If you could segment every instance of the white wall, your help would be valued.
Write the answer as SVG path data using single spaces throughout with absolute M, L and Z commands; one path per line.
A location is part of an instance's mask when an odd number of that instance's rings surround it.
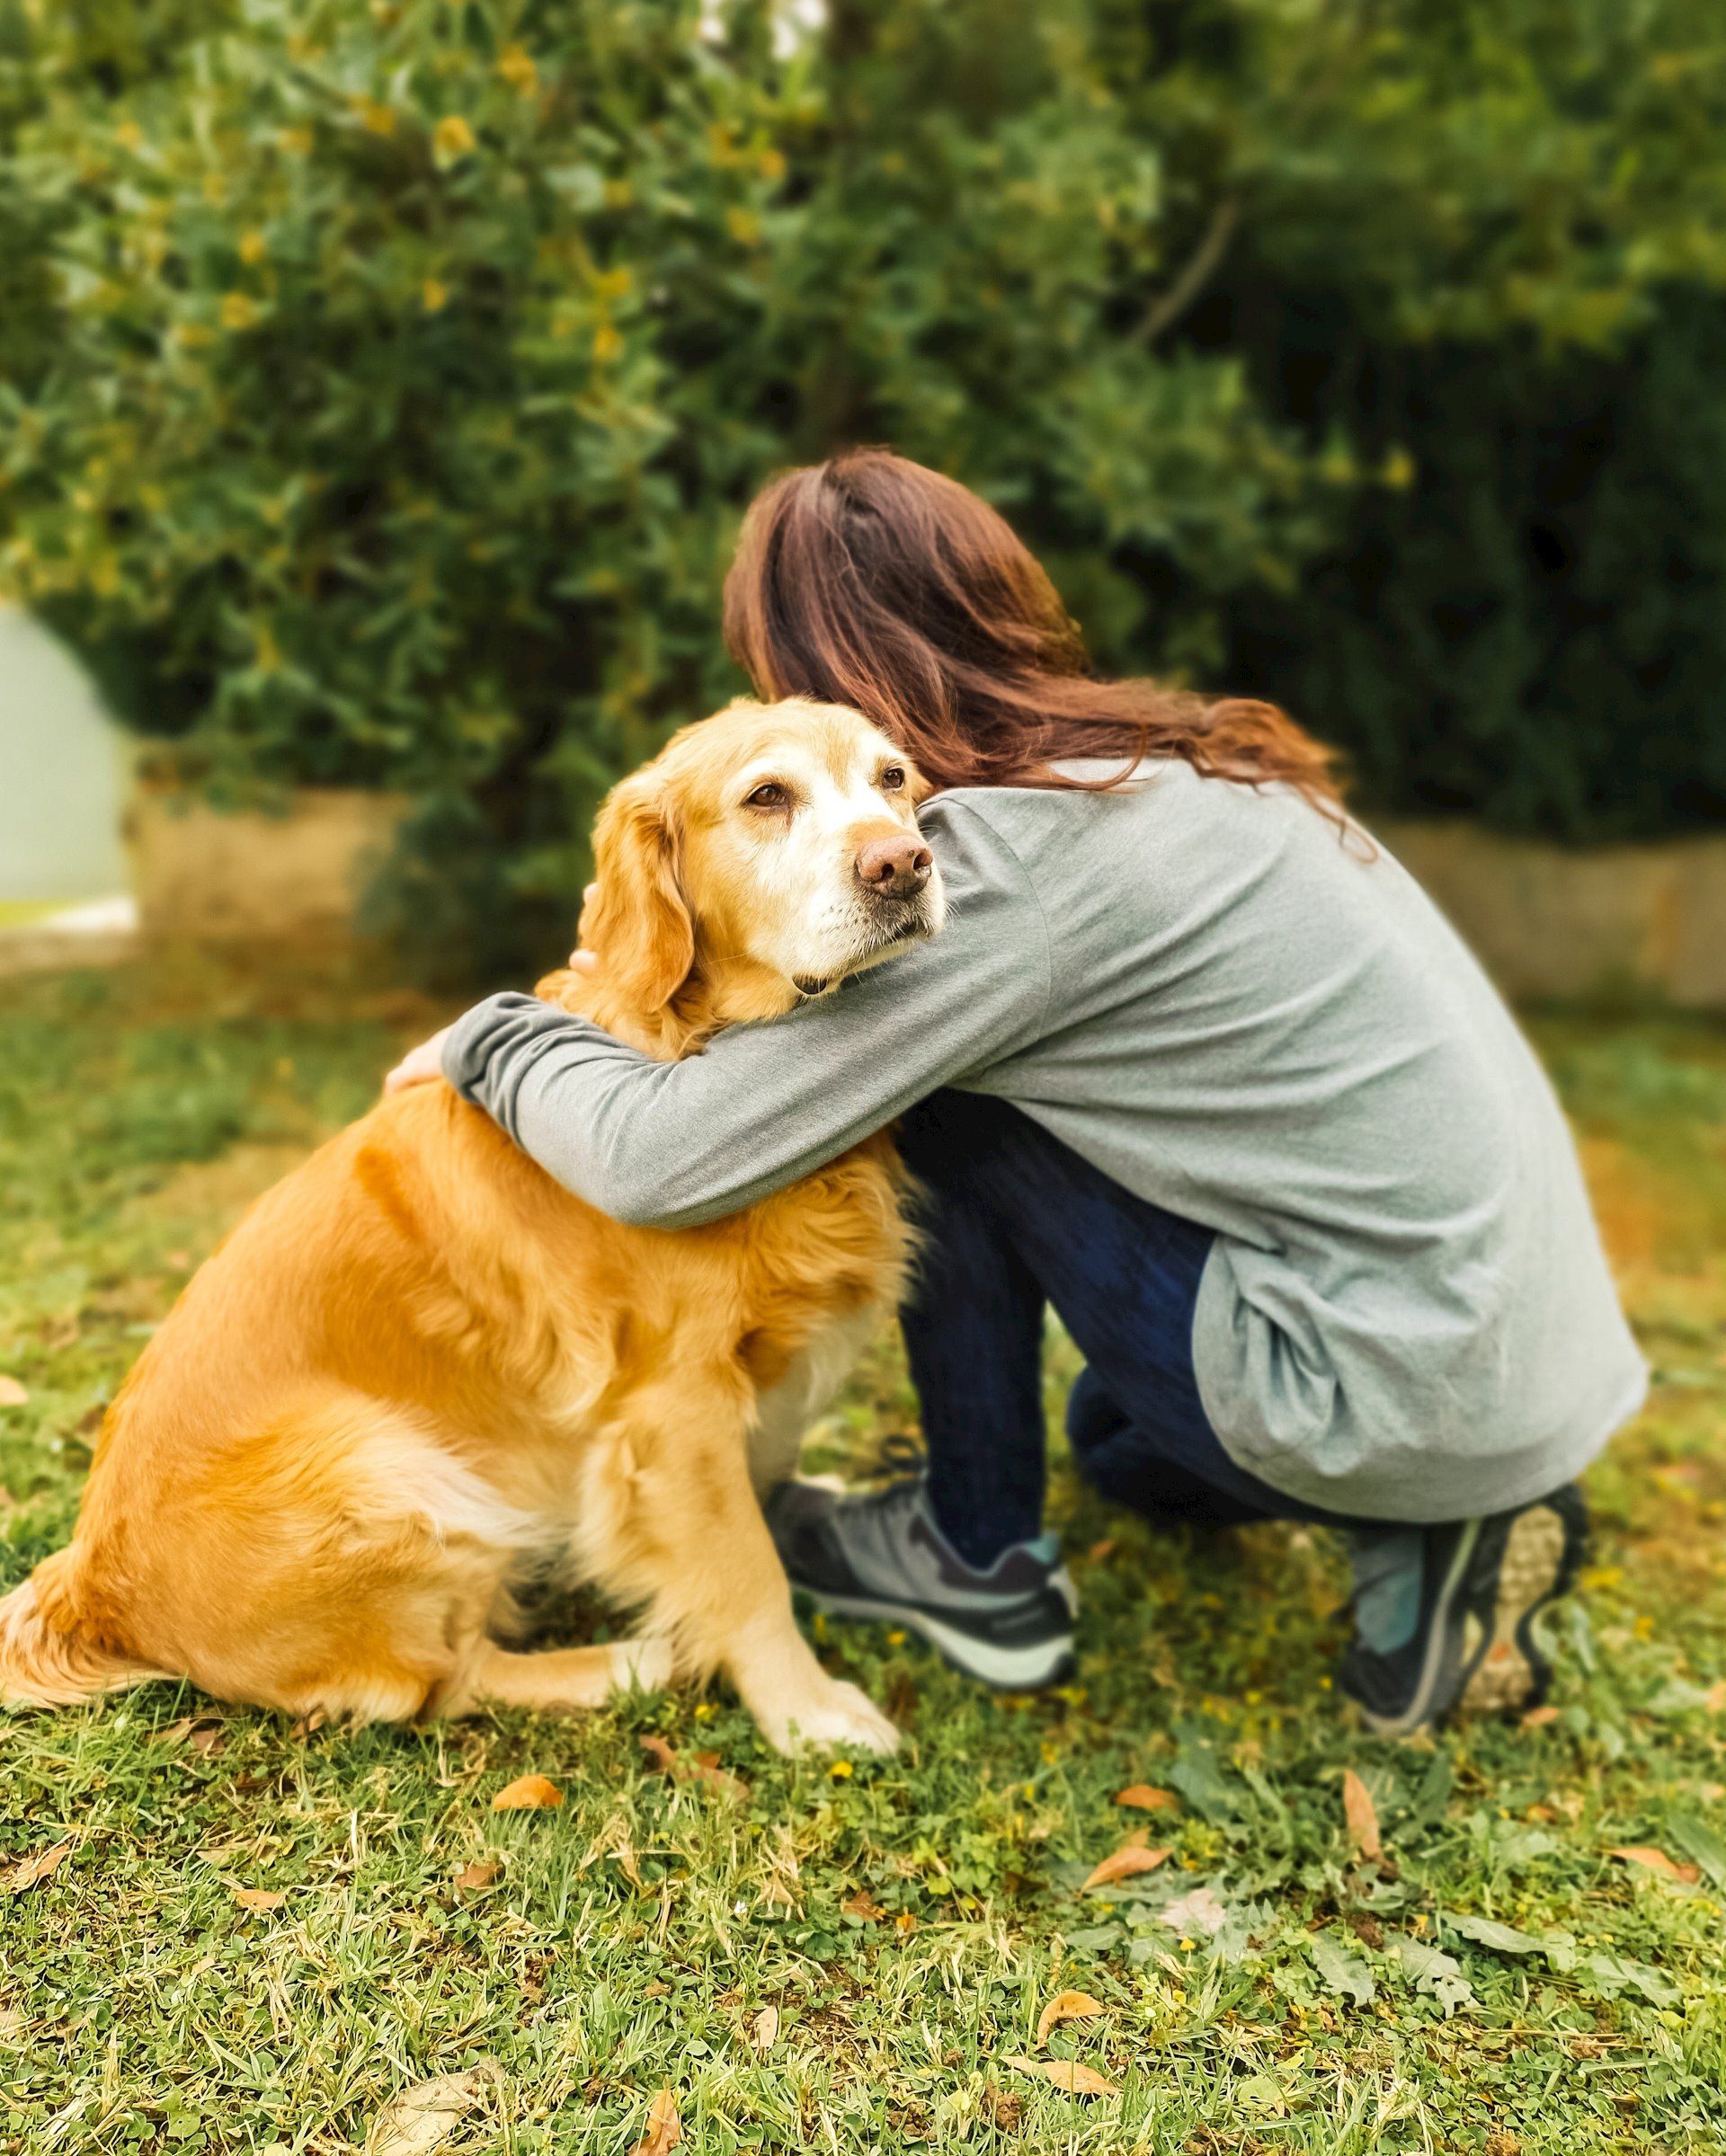
M 127 785 L 127 750 L 102 710 L 90 681 L 65 650 L 26 616 L 0 608 L 0 901 L 81 900 L 124 891 L 128 878 L 119 828 Z

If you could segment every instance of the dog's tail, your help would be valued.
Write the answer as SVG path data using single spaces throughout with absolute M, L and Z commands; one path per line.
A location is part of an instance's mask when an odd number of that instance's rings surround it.
M 81 1626 L 76 1589 L 76 1544 L 48 1557 L 30 1577 L 0 1601 L 0 1705 L 66 1706 L 142 1682 L 164 1673 L 107 1647 L 90 1637 Z

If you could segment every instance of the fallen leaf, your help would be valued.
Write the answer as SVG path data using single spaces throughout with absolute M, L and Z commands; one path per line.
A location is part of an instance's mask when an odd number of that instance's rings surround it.
M 654 2098 L 648 2111 L 648 2132 L 635 2145 L 629 2156 L 666 2156 L 683 2141 L 683 2128 L 672 2089 L 667 2086 Z
M 364 2145 L 364 2156 L 431 2156 L 451 2138 L 463 2116 L 479 2101 L 487 2085 L 495 2078 L 496 2068 L 487 2064 L 467 2072 L 433 2078 L 398 2092 L 375 2117 Z
M 1611 1848 L 1608 1854 L 1679 1883 L 1686 1885 L 1695 1884 L 1701 1876 L 1699 1867 L 1693 1864 L 1678 1865 L 1663 1850 L 1656 1847 L 1641 1846 Z
M 1179 1934 L 1214 1936 L 1227 1921 L 1227 1911 L 1208 1887 L 1198 1887 L 1168 1905 L 1161 1912 L 1161 1921 Z
M 206 1715 L 182 1717 L 171 1726 L 153 1733 L 148 1741 L 160 1743 L 188 1743 L 202 1755 L 209 1756 L 220 1750 L 223 1740 L 222 1724 L 216 1718 Z
M 504 1868 L 499 1859 L 479 1859 L 469 1861 L 454 1877 L 458 1888 L 467 1891 L 480 1891 L 493 1885 Z
M 1090 1995 L 1081 1991 L 1063 1991 L 1052 1999 L 1044 2009 L 1037 2024 L 1036 2039 L 1040 2046 L 1045 2045 L 1052 2029 L 1060 2024 L 1071 2020 L 1089 2019 L 1105 2014 L 1108 2010 L 1104 2004 Z
M 861 1889 L 841 1901 L 841 1909 L 842 1913 L 863 1922 L 874 1924 L 884 1921 L 887 1912 L 865 1890 Z
M 1346 1822 L 1349 1839 L 1363 1859 L 1376 1859 L 1382 1857 L 1383 1850 L 1375 1806 L 1367 1788 L 1353 1769 L 1344 1770 L 1342 1788 Z
M 1139 1843 L 1130 1842 L 1099 1862 L 1082 1883 L 1081 1891 L 1088 1891 L 1125 1877 L 1152 1871 L 1166 1861 L 1171 1852 L 1169 1848 L 1149 1849 Z
M 747 1784 L 740 1778 L 723 1768 L 716 1752 L 705 1752 L 696 1754 L 687 1771 L 689 1779 L 697 1780 L 722 1794 L 735 1797 L 746 1797 L 749 1792 Z
M 1019 2055 L 1005 2058 L 1003 2063 L 1027 2074 L 1042 2079 L 1069 2095 L 1115 2096 L 1120 2093 L 1117 2087 L 1094 2070 L 1076 2062 L 1063 2060 L 1041 2060 Z
M 529 1774 L 513 1780 L 493 1797 L 491 1808 L 494 1810 L 547 1809 L 558 1807 L 563 1802 L 563 1794 L 557 1787 L 542 1774 Z
M 21 1406 L 27 1404 L 30 1398 L 30 1394 L 24 1386 L 10 1375 L 0 1375 L 0 1407 Z
M 1150 1785 L 1138 1784 L 1124 1788 L 1116 1794 L 1113 1801 L 1117 1806 L 1149 1811 L 1178 1809 L 1179 1800 L 1173 1792 Z
M 751 2025 L 749 2040 L 755 2050 L 763 2054 L 770 2051 L 777 2040 L 779 2028 L 779 2015 L 777 2007 L 770 2004 L 763 2007 L 754 2018 Z
M 18 1859 L 0 1875 L 0 1889 L 10 1894 L 22 1893 L 50 1877 L 76 1847 L 75 1839 L 69 1838 Z
M 675 1749 L 668 1740 L 660 1735 L 645 1735 L 638 1738 L 640 1747 L 646 1755 L 651 1770 L 672 1777 L 676 1773 L 677 1757 Z
M 644 1735 L 638 1740 L 652 1769 L 680 1783 L 698 1782 L 727 1797 L 744 1797 L 749 1794 L 747 1783 L 721 1766 L 718 1753 L 706 1751 L 693 1755 L 682 1754 L 665 1738 L 655 1735 Z
M 1090 1546 L 1086 1553 L 1087 1562 L 1095 1565 L 1104 1565 L 1113 1554 L 1117 1547 L 1117 1538 L 1106 1537 Z
M 283 1892 L 240 1886 L 232 1890 L 235 1901 L 245 1908 L 260 1912 L 271 1912 L 284 1906 L 287 1897 Z
M 1556 1706 L 1546 1704 L 1530 1709 L 1520 1717 L 1520 1726 L 1526 1729 L 1533 1729 L 1548 1726 L 1559 1719 L 1560 1710 Z
M 1704 1704 L 1711 1712 L 1726 1712 L 1726 1678 L 1716 1681 L 1707 1688 L 1704 1697 Z

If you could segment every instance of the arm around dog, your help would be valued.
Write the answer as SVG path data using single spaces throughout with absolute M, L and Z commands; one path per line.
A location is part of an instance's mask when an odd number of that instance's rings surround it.
M 450 1032 L 442 1069 L 451 1086 L 486 1112 L 553 1177 L 596 1208 L 630 1224 L 672 1229 L 697 1226 L 742 1209 L 816 1170 L 941 1086 L 963 1079 L 1038 1037 L 1053 991 L 1053 963 L 1041 906 L 1017 854 L 984 818 L 948 796 L 930 807 L 925 826 L 948 884 L 948 923 L 937 938 L 775 1021 L 722 1033 L 702 1054 L 672 1064 L 647 1059 L 588 1022 L 524 994 L 497 995 L 472 1009 Z

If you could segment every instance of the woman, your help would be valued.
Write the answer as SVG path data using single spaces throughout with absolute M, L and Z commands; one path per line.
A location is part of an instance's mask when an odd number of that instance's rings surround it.
M 1547 1681 L 1532 1619 L 1574 1576 L 1586 1521 L 1572 1479 L 1641 1401 L 1646 1376 L 1612 1288 L 1568 1131 L 1535 1058 L 1468 953 L 1406 874 L 1343 817 L 1321 750 L 1276 709 L 1098 679 L 1046 575 L 999 516 L 958 484 L 885 452 L 860 451 L 784 476 L 754 504 L 725 592 L 726 640 L 764 697 L 796 694 L 854 705 L 886 730 L 942 791 L 922 817 L 952 901 L 942 936 L 766 1028 L 728 1032 L 701 1058 L 665 1067 L 529 997 L 494 996 L 406 1060 L 395 1082 L 443 1074 L 567 1187 L 621 1219 L 673 1229 L 718 1217 L 812 1171 L 891 1119 L 930 1201 L 931 1248 L 903 1328 L 927 1440 L 927 1469 L 864 1495 L 787 1484 L 770 1513 L 792 1582 L 839 1611 L 916 1626 L 963 1670 L 1014 1688 L 1051 1680 L 1070 1662 L 1073 1595 L 1043 1520 L 1040 1335 L 1051 1303 L 1087 1359 L 1067 1413 L 1075 1460 L 1101 1492 L 1154 1518 L 1214 1523 L 1289 1517 L 1344 1527 L 1357 1571 L 1356 1633 L 1339 1681 L 1383 1730 L 1416 1729 L 1458 1706 L 1524 1708 Z

